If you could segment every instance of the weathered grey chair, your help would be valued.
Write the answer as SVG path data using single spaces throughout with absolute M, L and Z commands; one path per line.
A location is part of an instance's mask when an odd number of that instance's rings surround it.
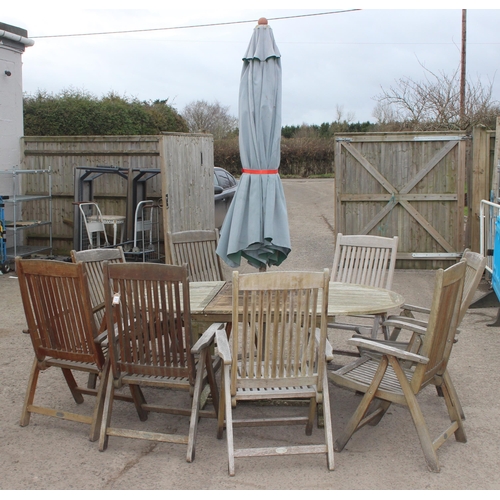
M 326 335 L 329 270 L 322 272 L 271 272 L 240 275 L 237 271 L 233 272 L 233 331 L 229 341 L 223 330 L 217 332 L 218 351 L 224 362 L 223 391 L 219 413 L 219 424 L 218 437 L 222 438 L 225 415 L 228 453 L 229 474 L 234 476 L 235 470 L 234 458 L 277 455 L 318 453 L 326 455 L 328 469 L 334 470 L 333 443 L 326 363 L 332 356 L 327 347 Z M 306 434 L 311 435 L 318 403 L 324 406 L 324 444 L 291 446 L 285 445 L 234 449 L 233 427 L 304 424 Z M 233 419 L 233 413 L 244 411 L 237 403 L 242 401 L 251 402 L 282 399 L 305 399 L 310 401 L 308 416 L 289 416 L 278 418 L 251 418 Z M 316 329 L 318 308 L 321 300 L 320 326 Z
M 173 233 L 168 232 L 168 238 L 173 265 L 188 264 L 188 276 L 190 281 L 225 281 L 222 265 L 220 258 L 216 253 L 216 249 L 219 241 L 218 230 L 192 230 Z M 206 328 L 206 322 L 197 321 L 193 323 L 193 331 L 196 339 Z M 231 328 L 231 323 L 226 324 L 226 333 L 230 336 Z
M 391 289 L 396 262 L 398 242 L 398 237 L 389 238 L 371 235 L 344 235 L 340 232 L 337 236 L 331 276 L 331 281 L 367 285 L 375 287 Z M 335 318 L 329 318 L 328 328 L 353 331 L 359 333 L 361 328 L 369 332 L 374 339 L 378 334 L 386 314 L 371 316 L 372 325 L 368 328 L 366 324 L 339 323 Z M 334 350 L 335 353 L 354 356 L 358 355 L 357 351 L 341 350 Z M 388 335 L 387 328 L 382 328 L 385 339 Z
M 428 317 L 431 311 L 429 308 L 422 307 L 408 304 L 403 304 L 400 315 L 390 315 L 384 323 L 384 326 L 392 329 L 389 340 L 378 340 L 382 343 L 413 352 L 417 352 L 420 347 L 422 340 L 421 334 L 414 332 L 410 339 L 405 341 L 398 339 L 404 324 L 416 325 L 425 328 L 428 324 Z M 487 259 L 480 254 L 466 249 L 463 254 L 463 259 L 466 263 L 466 268 L 463 291 L 458 321 L 459 327 L 473 299 L 476 291 L 485 269 Z M 456 400 L 462 419 L 466 419 L 461 403 L 451 381 L 449 389 L 454 392 Z M 417 319 L 413 314 L 417 314 Z M 438 388 L 438 394 L 441 394 Z
M 423 337 L 417 352 L 411 352 L 393 347 L 371 339 L 353 338 L 348 341 L 356 347 L 364 349 L 364 354 L 358 359 L 335 371 L 330 372 L 330 378 L 335 384 L 364 394 L 362 400 L 345 428 L 336 441 L 335 451 L 341 451 L 354 433 L 368 424 L 376 426 L 393 402 L 408 407 L 419 437 L 428 468 L 437 473 L 440 469 L 436 450 L 453 434 L 458 442 L 466 442 L 466 437 L 455 393 L 451 386 L 451 380 L 447 368 L 459 319 L 466 264 L 463 260 L 443 271 L 438 269 L 429 320 L 425 328 L 415 324 L 401 323 L 400 327 L 409 329 Z M 421 392 L 428 384 L 433 384 L 442 391 L 451 423 L 435 440 L 431 439 L 418 399 Z M 396 440 L 397 436 L 392 435 L 392 440 Z M 375 405 L 370 409 L 372 401 Z
M 82 262 L 87 275 L 91 298 L 92 309 L 99 335 L 106 329 L 104 320 L 105 316 L 104 283 L 103 278 L 103 265 L 104 261 L 115 262 L 125 262 L 125 256 L 122 247 L 114 248 L 99 248 L 79 251 L 71 250 L 71 258 L 73 262 Z
M 464 286 L 458 323 L 460 325 L 467 311 L 473 300 L 476 291 L 485 269 L 487 258 L 480 254 L 466 249 L 463 254 L 463 258 L 466 262 L 466 270 Z M 416 322 L 421 325 L 425 326 L 430 312 L 430 308 L 407 304 L 402 304 L 400 315 L 390 315 L 387 320 L 405 321 Z M 400 330 L 394 327 L 390 335 L 390 340 L 397 340 Z M 392 326 L 388 322 L 386 326 Z
M 179 265 L 188 264 L 188 274 L 190 281 L 223 281 L 224 277 L 220 259 L 216 252 L 218 241 L 218 232 L 216 228 L 213 230 L 197 230 L 185 231 L 174 233 L 168 233 L 168 237 L 172 258 L 172 264 Z

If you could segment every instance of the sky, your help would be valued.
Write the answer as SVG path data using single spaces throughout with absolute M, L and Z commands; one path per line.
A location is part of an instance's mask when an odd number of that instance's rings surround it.
M 404 77 L 422 82 L 428 74 L 424 68 L 436 73 L 451 75 L 460 67 L 462 35 L 462 8 L 467 9 L 466 69 L 469 80 L 493 86 L 493 100 L 500 100 L 500 9 L 487 9 L 492 2 L 463 3 L 434 1 L 404 2 L 406 9 L 395 8 L 393 2 L 277 1 L 273 0 L 245 2 L 173 0 L 155 1 L 106 0 L 78 2 L 30 1 L 1 3 L 0 22 L 26 29 L 35 43 L 23 53 L 23 91 L 29 95 L 41 90 L 55 95 L 65 89 L 83 90 L 101 98 L 110 92 L 144 101 L 165 99 L 181 113 L 187 104 L 202 100 L 227 106 L 231 115 L 238 116 L 238 93 L 242 59 L 259 17 L 267 17 L 281 54 L 283 78 L 282 125 L 320 124 L 342 119 L 376 122 L 373 112 L 377 102 L 375 97 Z M 58 36 L 90 33 L 102 34 L 81 36 Z

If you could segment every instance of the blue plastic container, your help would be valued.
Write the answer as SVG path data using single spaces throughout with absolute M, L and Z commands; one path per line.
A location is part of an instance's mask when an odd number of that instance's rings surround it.
M 496 294 L 498 299 L 500 300 L 500 215 L 496 218 L 495 231 L 495 237 L 493 253 L 492 279 L 492 286 Z

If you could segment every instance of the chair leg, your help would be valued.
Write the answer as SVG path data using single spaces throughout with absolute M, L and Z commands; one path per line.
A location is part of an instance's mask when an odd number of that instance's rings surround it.
M 148 418 L 149 411 L 143 410 L 143 405 L 147 403 L 142 391 L 140 387 L 134 384 L 130 384 L 129 387 L 134 404 L 140 420 L 145 422 Z
M 313 434 L 312 433 L 314 423 L 314 419 L 317 409 L 318 404 L 317 406 L 316 398 L 314 398 L 316 397 L 310 398 L 310 401 L 308 417 L 308 421 L 306 425 L 305 434 L 309 436 Z
M 386 371 L 388 364 L 387 356 L 383 356 L 371 383 L 356 410 L 349 421 L 346 427 L 339 437 L 335 442 L 335 451 L 341 451 L 354 433 L 362 427 L 368 421 L 361 423 L 370 405 L 374 398 L 374 395 Z
M 221 372 L 222 370 L 221 385 L 221 391 L 219 401 L 218 419 L 217 438 L 222 440 L 224 428 L 225 414 L 225 375 L 224 377 L 225 371 L 225 365 L 222 365 Z
M 29 424 L 30 418 L 31 413 L 29 412 L 28 407 L 33 404 L 36 389 L 38 378 L 40 371 L 37 358 L 35 357 L 30 374 L 29 380 L 24 402 L 20 421 L 20 425 L 24 427 Z
M 97 375 L 94 373 L 90 373 L 88 377 L 87 388 L 91 389 L 95 389 L 97 385 Z
M 98 389 L 96 397 L 96 401 L 94 409 L 92 421 L 89 438 L 92 442 L 96 441 L 99 437 L 100 430 L 102 423 L 104 408 L 104 402 L 106 391 L 108 377 L 110 376 L 110 364 L 108 359 L 105 364 L 102 370 L 101 374 L 101 378 Z
M 99 451 L 103 451 L 107 449 L 108 443 L 108 437 L 107 430 L 111 423 L 111 418 L 114 395 L 114 390 L 113 377 L 111 372 L 107 378 L 106 391 L 105 396 L 103 413 L 100 432 L 99 445 Z
M 219 407 L 219 396 L 217 384 L 213 366 L 212 362 L 212 358 L 211 354 L 210 349 L 206 349 L 205 355 L 205 365 L 207 373 L 208 383 L 209 383 L 212 400 L 216 415 L 218 415 Z M 203 352 L 200 355 L 200 362 L 203 355 Z
M 83 395 L 78 391 L 78 386 L 70 369 L 66 369 L 62 368 L 63 375 L 75 401 L 78 404 L 82 404 L 84 401 Z
M 451 379 L 446 371 L 443 377 L 443 383 L 441 386 L 451 422 L 457 422 L 458 428 L 454 433 L 456 441 L 465 443 L 467 440 L 462 420 L 461 413 L 462 409 L 457 396 L 451 383 Z
M 204 349 L 200 354 L 200 358 L 198 363 L 195 383 L 192 401 L 192 405 L 188 438 L 188 444 L 186 460 L 189 464 L 195 459 L 195 443 L 197 431 L 197 427 L 199 418 L 200 401 L 202 390 L 202 383 L 205 367 L 206 354 L 208 351 L 209 357 L 209 363 L 211 366 L 211 357 L 208 349 Z
M 334 470 L 334 451 L 332 426 L 329 393 L 328 378 L 326 365 L 325 364 L 323 379 L 323 398 L 324 420 L 325 441 L 327 449 L 327 465 L 329 470 Z
M 443 376 L 444 381 L 452 398 L 452 400 L 462 420 L 465 420 L 465 415 L 460 401 L 457 393 L 453 384 L 450 376 L 447 370 Z
M 224 393 L 226 421 L 226 431 L 228 455 L 228 471 L 230 476 L 235 476 L 234 450 L 233 431 L 232 416 L 232 412 L 230 388 L 230 365 L 224 365 Z
M 404 395 L 413 421 L 418 434 L 428 469 L 432 472 L 439 472 L 440 470 L 438 458 L 427 426 L 424 417 L 417 400 L 403 371 L 396 358 L 389 356 L 390 362 L 396 374 Z

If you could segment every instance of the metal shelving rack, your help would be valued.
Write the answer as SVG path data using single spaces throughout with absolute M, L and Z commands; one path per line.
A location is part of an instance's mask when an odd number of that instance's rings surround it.
M 3 199 L 6 211 L 6 215 L 5 228 L 7 232 L 7 248 L 6 252 L 7 256 L 7 261 L 14 261 L 17 256 L 23 257 L 35 254 L 50 252 L 52 255 L 52 189 L 51 166 L 47 169 L 31 170 L 26 170 L 15 168 L 8 170 L 0 171 L 0 174 L 12 176 L 12 195 L 4 196 Z M 21 194 L 21 176 L 26 176 L 29 175 L 43 175 L 47 176 L 47 194 L 39 194 L 31 195 Z M 18 240 L 23 239 L 22 232 L 39 226 L 48 226 L 49 232 L 48 240 L 50 244 L 43 246 L 39 246 L 23 244 L 19 244 Z M 48 218 L 45 220 L 38 220 L 28 221 L 22 220 L 23 210 L 27 203 L 43 199 L 48 200 Z M 9 221 L 9 215 L 13 216 Z

